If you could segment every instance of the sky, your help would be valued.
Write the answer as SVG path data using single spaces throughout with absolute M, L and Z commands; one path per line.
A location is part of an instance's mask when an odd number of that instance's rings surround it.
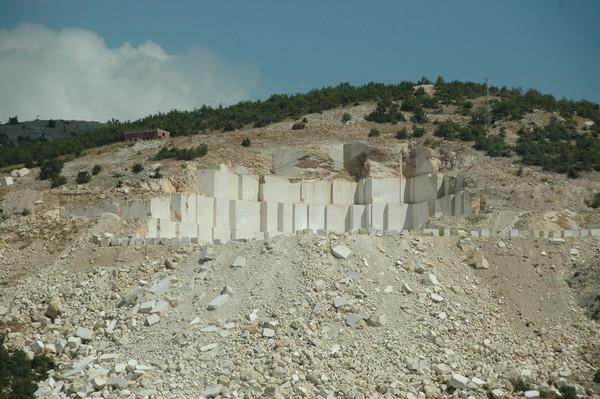
M 19 121 L 36 119 L 133 120 L 155 113 L 231 104 L 244 100 L 266 99 L 272 94 L 294 94 L 346 82 L 353 84 L 415 82 L 422 78 L 482 82 L 488 76 L 492 85 L 533 89 L 562 98 L 600 102 L 600 0 L 303 0 L 238 0 L 216 1 L 186 0 L 0 0 L 0 122 L 6 123 L 9 117 L 18 116 Z

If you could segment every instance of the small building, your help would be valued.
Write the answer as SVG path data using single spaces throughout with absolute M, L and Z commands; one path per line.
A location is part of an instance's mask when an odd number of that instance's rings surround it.
M 170 132 L 160 129 L 156 128 L 156 129 L 145 130 L 141 131 L 129 131 L 124 133 L 125 142 L 133 142 L 149 140 L 168 140 L 170 137 Z

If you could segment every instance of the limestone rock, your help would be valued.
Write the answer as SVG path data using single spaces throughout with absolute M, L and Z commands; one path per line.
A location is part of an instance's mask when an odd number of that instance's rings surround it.
M 229 301 L 230 297 L 228 294 L 223 294 L 216 297 L 210 301 L 207 307 L 208 310 L 216 310 L 227 302 Z
M 337 245 L 331 249 L 332 254 L 337 258 L 340 259 L 347 259 L 352 253 L 352 251 L 348 248 L 342 245 Z

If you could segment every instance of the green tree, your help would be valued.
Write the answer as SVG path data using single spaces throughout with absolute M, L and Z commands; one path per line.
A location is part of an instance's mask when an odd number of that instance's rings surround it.
M 41 166 L 39 175 L 39 179 L 44 180 L 54 179 L 56 177 L 60 174 L 63 168 L 64 164 L 60 159 L 54 158 L 45 160 Z
M 91 176 L 90 172 L 86 171 L 81 171 L 77 174 L 76 179 L 76 183 L 78 184 L 82 184 L 89 183 L 91 180 Z
M 412 114 L 411 121 L 414 123 L 420 123 L 418 124 L 426 123 L 428 120 L 427 115 L 424 110 L 421 106 L 418 106 L 414 111 L 413 116 Z
M 372 128 L 369 133 L 368 136 L 369 137 L 378 137 L 382 134 L 381 133 L 378 128 Z

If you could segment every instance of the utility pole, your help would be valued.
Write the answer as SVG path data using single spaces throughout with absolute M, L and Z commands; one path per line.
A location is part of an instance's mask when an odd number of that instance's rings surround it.
M 492 78 L 486 77 L 483 79 L 485 80 L 486 92 L 486 97 L 485 101 L 486 107 L 486 127 L 488 131 L 489 131 L 491 123 L 491 114 L 489 102 L 489 82 Z

